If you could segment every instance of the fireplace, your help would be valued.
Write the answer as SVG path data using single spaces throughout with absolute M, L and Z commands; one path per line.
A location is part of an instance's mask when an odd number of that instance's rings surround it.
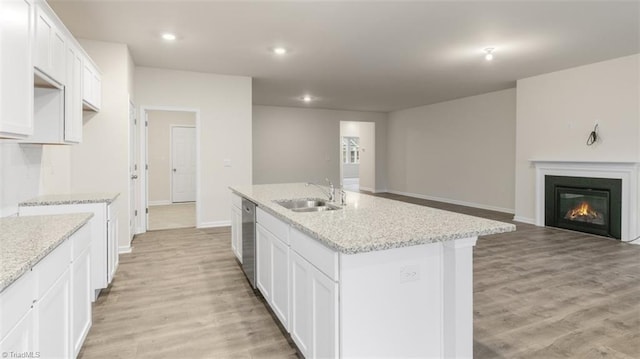
M 621 223 L 622 181 L 618 179 L 560 176 L 545 175 L 545 225 L 573 230 L 621 239 Z

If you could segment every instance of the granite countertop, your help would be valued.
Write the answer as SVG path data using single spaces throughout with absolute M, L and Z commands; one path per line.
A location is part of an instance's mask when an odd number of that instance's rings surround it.
M 102 203 L 111 204 L 119 195 L 119 193 L 76 193 L 72 194 L 65 194 L 45 195 L 39 196 L 23 202 L 19 203 L 19 206 L 37 206 L 56 205 L 79 204 Z
M 92 213 L 34 216 L 10 217 L 0 218 L 0 293 L 59 245 L 68 238 L 93 217 Z
M 318 188 L 300 183 L 291 184 L 278 184 L 229 187 L 233 192 L 254 202 L 261 208 L 322 242 L 326 245 L 342 253 L 351 254 L 472 237 L 515 231 L 515 225 L 393 200 L 347 191 L 346 206 L 340 210 L 305 213 L 294 212 L 279 205 L 274 200 L 306 198 L 327 198 Z

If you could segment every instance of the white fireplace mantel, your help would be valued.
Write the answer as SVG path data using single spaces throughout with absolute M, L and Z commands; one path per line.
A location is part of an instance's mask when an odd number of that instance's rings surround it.
M 598 162 L 576 161 L 530 160 L 535 167 L 536 178 L 535 197 L 535 225 L 540 226 L 545 226 L 545 175 L 622 179 L 621 236 L 623 241 L 627 241 L 640 236 L 640 230 L 638 220 L 639 213 L 638 204 L 638 185 L 638 174 L 640 167 L 640 162 Z

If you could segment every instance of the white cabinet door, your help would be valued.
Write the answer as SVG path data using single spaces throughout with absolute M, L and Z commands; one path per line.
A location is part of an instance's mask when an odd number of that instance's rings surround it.
M 311 307 L 311 272 L 312 268 L 310 264 L 295 252 L 291 250 L 291 267 L 290 271 L 291 275 L 291 322 L 290 331 L 292 338 L 303 355 L 308 358 L 311 353 L 312 328 L 311 317 L 312 312 Z
M 34 321 L 34 310 L 29 310 L 17 324 L 13 328 L 0 342 L 0 353 L 15 353 L 34 352 L 34 343 L 36 323 Z
M 271 275 L 271 246 L 272 236 L 265 228 L 258 224 L 256 226 L 256 272 L 256 281 L 257 287 L 263 295 L 266 301 L 270 303 L 271 297 L 272 280 Z
M 338 358 L 338 313 L 337 309 L 338 301 L 338 284 L 321 272 L 315 268 L 312 268 L 311 281 L 312 311 L 311 315 L 312 347 L 312 358 Z
M 8 14 L 12 16 L 3 16 L 0 22 L 0 138 L 25 138 L 33 133 L 33 63 L 32 56 L 34 6 L 32 0 L 21 0 L 17 1 L 0 1 L 0 14 Z
M 50 40 L 54 30 L 54 26 L 52 22 L 46 14 L 45 15 L 39 6 L 36 11 L 34 53 L 33 63 L 34 67 L 47 74 L 50 72 L 50 64 L 51 48 L 52 44 Z
M 238 260 L 242 263 L 242 216 L 241 209 L 232 205 L 232 233 L 231 244 L 232 250 Z
M 270 304 L 272 309 L 280 320 L 285 329 L 289 332 L 289 302 L 290 298 L 289 291 L 290 287 L 289 274 L 289 263 L 290 247 L 273 235 L 271 242 L 271 275 L 272 279 L 271 300 Z
M 64 142 L 80 143 L 82 140 L 83 119 L 82 106 L 82 73 L 83 69 L 82 60 L 82 56 L 77 48 L 70 45 L 67 50 L 67 60 L 66 64 L 67 68 L 66 74 L 67 78 L 67 84 L 65 88 L 64 134 Z
M 108 269 L 108 284 L 112 281 L 119 263 L 118 232 L 119 228 L 118 223 L 118 215 L 116 207 L 116 201 L 115 201 L 108 205 L 107 210 L 108 215 L 107 220 L 107 240 L 108 246 L 107 251 Z
M 77 356 L 88 333 L 92 323 L 91 312 L 92 314 L 91 299 L 90 272 L 91 268 L 90 263 L 90 248 L 88 247 L 83 250 L 81 254 L 73 260 L 71 274 L 71 305 L 72 311 L 71 326 L 72 350 L 75 358 Z
M 35 309 L 37 317 L 37 342 L 35 346 L 43 358 L 67 358 L 71 357 L 70 315 L 70 277 L 69 268 L 67 268 L 50 289 L 36 302 Z
M 88 109 L 96 111 L 99 111 L 101 106 L 101 77 L 99 72 L 93 65 L 89 59 L 84 59 L 83 80 L 83 92 L 82 99 L 84 104 L 88 105 Z
M 333 358 L 338 357 L 338 337 L 339 333 L 338 326 L 338 284 L 321 272 L 295 251 L 291 251 L 291 330 L 292 338 L 306 358 Z
M 39 5 L 36 9 L 35 32 L 35 52 L 33 62 L 34 67 L 54 81 L 62 85 L 66 82 L 65 73 L 66 75 L 66 38 L 57 28 L 52 18 L 42 9 Z

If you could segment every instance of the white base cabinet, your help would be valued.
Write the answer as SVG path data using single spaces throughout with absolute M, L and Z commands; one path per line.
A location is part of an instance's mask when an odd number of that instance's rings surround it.
M 58 205 L 26 206 L 19 207 L 19 216 L 78 213 L 89 212 L 94 214 L 89 223 L 91 230 L 91 246 L 90 253 L 92 301 L 95 301 L 101 289 L 107 288 L 114 276 L 119 263 L 118 242 L 118 230 L 117 199 L 109 204 L 105 203 L 93 203 Z
M 89 265 L 90 237 L 90 228 L 85 224 L 12 284 L 0 293 L 0 314 L 2 318 L 0 325 L 0 351 L 10 357 L 11 353 L 18 355 L 28 353 L 29 357 L 54 358 L 75 358 L 78 354 L 91 325 L 91 307 L 89 281 L 90 269 Z
M 71 357 L 71 340 L 70 311 L 71 307 L 70 290 L 70 279 L 68 265 L 67 263 L 67 268 L 52 287 L 36 302 L 35 311 L 37 314 L 37 339 L 36 346 L 43 357 L 52 358 L 67 358 Z
M 302 354 L 307 358 L 402 357 L 448 358 L 470 358 L 473 354 L 473 328 L 472 253 L 477 237 L 353 254 L 339 253 L 260 208 L 256 210 L 257 256 L 257 286 L 272 310 L 288 332 Z
M 338 284 L 317 269 L 309 262 L 293 251 L 291 256 L 292 298 L 291 336 L 304 356 L 308 358 L 335 358 L 339 356 L 338 347 L 338 314 L 337 310 L 338 300 Z

